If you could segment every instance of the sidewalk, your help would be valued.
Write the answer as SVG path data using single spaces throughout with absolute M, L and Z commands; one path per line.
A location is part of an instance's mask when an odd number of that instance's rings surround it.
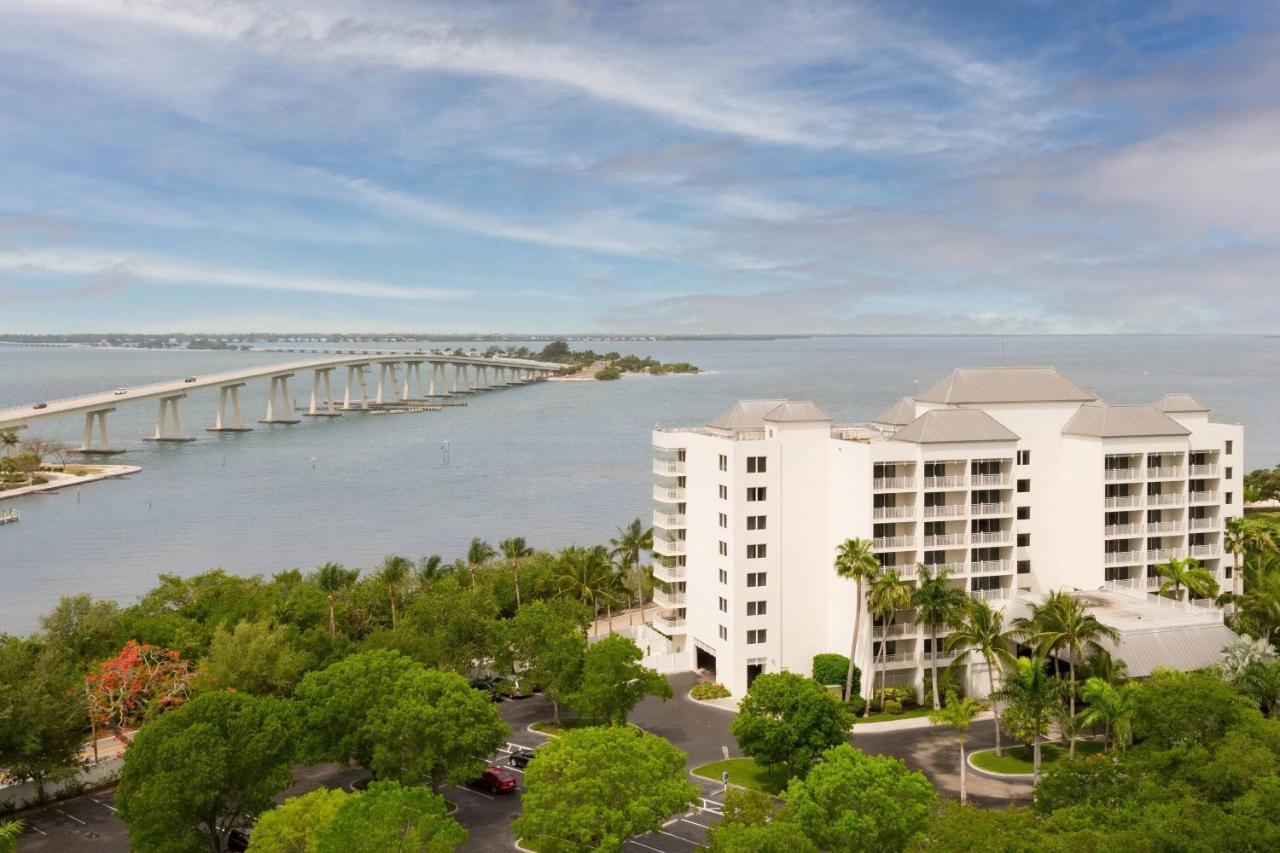
M 81 786 L 93 787 L 102 782 L 110 781 L 119 771 L 123 765 L 123 753 L 128 747 L 113 735 L 97 739 L 99 761 L 94 764 L 93 744 L 88 742 L 79 755 L 85 766 L 76 777 L 56 785 L 46 785 L 46 797 L 51 801 L 61 798 L 65 791 L 67 796 L 76 793 Z M 35 804 L 38 794 L 37 786 L 31 782 L 0 784 L 0 802 L 10 802 L 16 808 Z M 124 733 L 132 736 L 133 731 Z

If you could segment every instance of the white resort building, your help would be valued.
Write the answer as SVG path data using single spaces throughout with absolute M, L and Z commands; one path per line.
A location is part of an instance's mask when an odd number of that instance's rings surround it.
M 1229 589 L 1231 560 L 1223 550 L 1224 522 L 1243 512 L 1242 427 L 1211 422 L 1208 408 L 1188 395 L 1174 394 L 1148 405 L 1112 405 L 1050 368 L 960 369 L 913 398 L 904 398 L 867 424 L 836 425 L 811 401 L 741 400 L 705 426 L 654 430 L 656 603 L 662 610 L 643 633 L 652 658 L 673 669 L 708 668 L 737 697 L 760 672 L 787 670 L 808 674 L 814 654 L 849 651 L 854 612 L 854 586 L 832 569 L 836 547 L 847 538 L 871 539 L 884 569 L 914 580 L 918 563 L 948 568 L 951 583 L 1006 610 L 1006 623 L 1051 590 L 1072 590 L 1085 597 L 1096 617 L 1122 633 L 1116 654 L 1138 678 L 1158 666 L 1193 667 L 1211 664 L 1232 636 L 1210 601 L 1177 602 L 1156 596 L 1155 566 L 1177 557 L 1195 557 Z M 875 683 L 921 685 L 932 651 L 928 634 L 905 612 L 888 630 L 864 614 L 858 657 L 864 696 L 872 694 L 872 655 L 884 650 L 884 666 Z M 986 694 L 986 667 L 975 660 L 965 670 L 969 695 Z

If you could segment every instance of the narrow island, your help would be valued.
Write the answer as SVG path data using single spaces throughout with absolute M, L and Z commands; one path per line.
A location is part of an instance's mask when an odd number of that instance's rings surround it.
M 651 375 L 696 374 L 700 372 L 698 367 L 687 362 L 677 362 L 663 363 L 651 357 L 642 357 L 632 354 L 624 356 L 615 350 L 602 354 L 589 350 L 572 350 L 566 340 L 557 340 L 545 346 L 541 351 L 535 351 L 523 346 L 505 349 L 492 347 L 483 354 L 487 357 L 500 356 L 531 359 L 564 364 L 573 370 L 558 378 L 566 380 L 598 380 L 605 381 L 619 379 L 625 373 L 646 373 Z

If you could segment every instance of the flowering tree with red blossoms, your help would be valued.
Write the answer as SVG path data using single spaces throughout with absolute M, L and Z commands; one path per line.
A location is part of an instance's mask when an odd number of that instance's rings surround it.
M 182 704 L 189 697 L 192 668 L 175 650 L 129 640 L 118 654 L 97 664 L 86 678 L 86 690 L 91 720 L 95 729 L 108 728 L 119 737 L 125 729 L 165 709 Z

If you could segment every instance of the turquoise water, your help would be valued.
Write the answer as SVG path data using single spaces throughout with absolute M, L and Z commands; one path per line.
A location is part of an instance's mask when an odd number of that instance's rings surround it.
M 198 441 L 181 445 L 144 444 L 155 419 L 155 401 L 125 405 L 111 417 L 112 440 L 130 450 L 114 460 L 144 467 L 134 477 L 0 503 L 22 509 L 22 522 L 0 527 L 0 631 L 25 632 L 63 594 L 86 592 L 127 602 L 150 586 L 159 572 L 191 574 L 215 567 L 246 574 L 313 567 L 327 560 L 370 567 L 388 554 L 458 556 L 475 534 L 493 541 L 522 534 L 537 548 L 603 541 L 619 526 L 650 513 L 650 431 L 654 426 L 704 423 L 739 398 L 786 397 L 815 400 L 837 420 L 868 419 L 898 397 L 923 388 L 955 366 L 1023 364 L 1056 366 L 1110 402 L 1150 402 L 1167 392 L 1191 392 L 1214 408 L 1216 419 L 1246 424 L 1246 458 L 1250 468 L 1280 463 L 1280 430 L 1271 420 L 1280 409 L 1280 385 L 1274 376 L 1280 338 L 884 338 L 794 339 L 771 341 L 619 343 L 594 346 L 694 362 L 709 372 L 699 376 L 629 377 L 613 383 L 541 383 L 470 397 L 468 407 L 393 416 L 355 415 L 217 436 L 203 431 L 212 421 L 217 392 L 195 392 L 184 402 L 183 421 Z M 298 360 L 295 354 L 0 348 L 0 407 L 268 362 Z M 69 416 L 29 432 L 78 443 L 83 419 Z M 261 380 L 243 390 L 246 421 L 263 416 L 267 383 Z M 301 374 L 292 394 L 301 402 L 310 386 Z

